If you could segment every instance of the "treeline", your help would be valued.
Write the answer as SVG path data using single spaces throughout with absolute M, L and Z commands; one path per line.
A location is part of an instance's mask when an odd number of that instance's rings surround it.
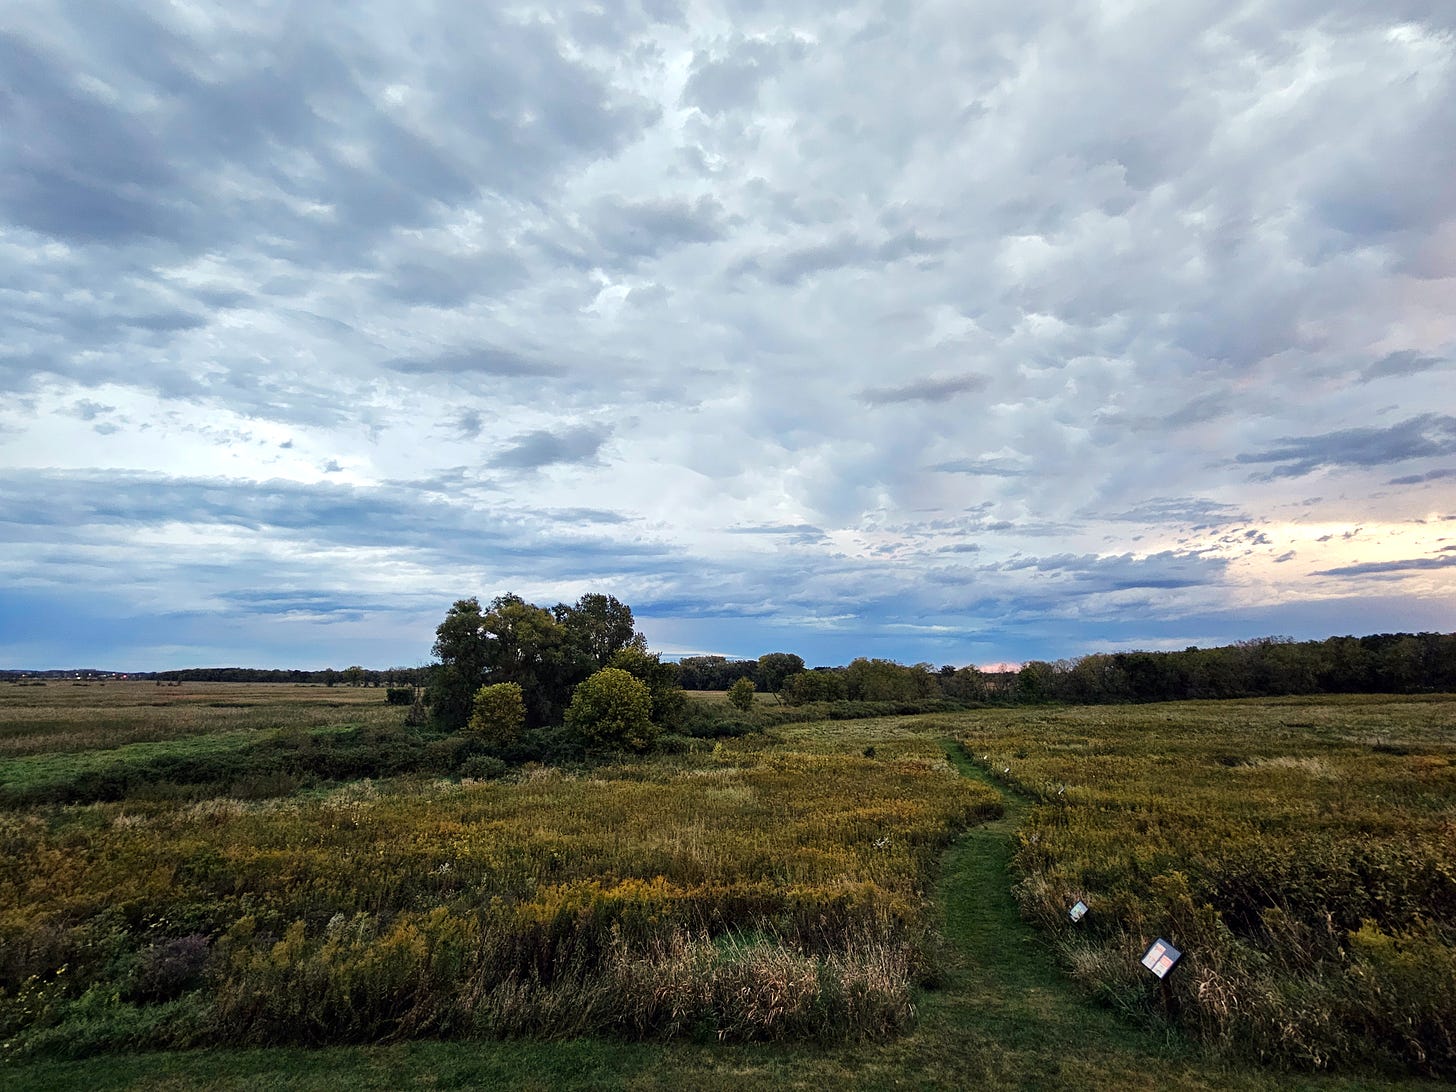
M 1192 647 L 1178 652 L 1129 651 L 1053 661 L 1030 661 L 1017 672 L 985 673 L 973 667 L 906 665 L 887 660 L 861 658 L 844 667 L 805 669 L 803 660 L 794 654 L 772 653 L 756 661 L 707 656 L 686 658 L 679 665 L 684 689 L 729 689 L 742 680 L 790 705 L 824 702 L 911 702 L 945 698 L 965 702 L 1018 703 L 1052 701 L 1075 703 L 1129 702 L 1343 693 L 1456 691 L 1456 634 L 1398 633 L 1299 642 L 1283 637 L 1266 637 L 1208 649 Z
M 1205 699 L 1319 694 L 1456 692 L 1456 633 L 1396 633 L 1298 642 L 1289 638 L 1267 637 L 1209 649 L 1189 648 L 1180 652 L 1133 651 L 1090 655 L 1073 660 L 1029 662 L 1015 677 L 1014 696 L 1020 700 L 1054 700 L 1079 703 Z
M 380 670 L 355 665 L 342 669 L 327 668 L 317 670 L 222 667 L 181 669 L 131 674 L 132 679 L 152 679 L 165 682 L 249 682 L 307 684 L 331 686 L 340 685 L 363 686 L 424 686 L 428 669 L 416 667 L 396 667 Z

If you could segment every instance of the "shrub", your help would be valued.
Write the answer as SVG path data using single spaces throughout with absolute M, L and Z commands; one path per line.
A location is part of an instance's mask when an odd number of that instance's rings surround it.
M 496 757 L 488 755 L 474 755 L 464 760 L 459 767 L 459 772 L 462 777 L 480 780 L 490 780 L 499 778 L 509 771 L 510 767 L 506 762 Z
M 414 688 L 409 686 L 401 687 L 386 687 L 386 700 L 389 705 L 412 705 L 414 701 Z
M 745 678 L 740 678 L 731 685 L 727 692 L 727 699 L 733 706 L 743 712 L 747 712 L 752 706 L 756 687 L 752 680 Z
M 492 746 L 507 746 L 518 740 L 525 722 L 526 711 L 522 687 L 514 681 L 482 686 L 475 694 L 472 715 L 468 724 L 470 730 L 479 734 Z
M 620 668 L 606 668 L 595 673 L 577 687 L 565 717 L 566 727 L 590 749 L 628 749 L 644 752 L 655 741 L 658 727 L 651 722 L 651 696 L 647 685 Z

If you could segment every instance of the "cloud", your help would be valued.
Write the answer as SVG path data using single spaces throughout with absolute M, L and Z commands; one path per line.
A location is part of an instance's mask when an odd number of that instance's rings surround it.
M 1190 525 L 1199 528 L 1224 525 L 1249 519 L 1237 506 L 1198 498 L 1169 498 L 1161 497 L 1148 500 L 1127 511 L 1115 514 L 1111 518 L 1120 521 L 1154 524 Z
M 802 524 L 762 524 L 737 526 L 726 528 L 727 533 L 738 535 L 771 535 L 794 536 L 799 538 L 816 539 L 822 538 L 825 532 L 820 528 L 812 525 Z
M 1444 362 L 1439 358 L 1406 350 L 1391 353 L 1370 365 L 1360 373 L 1361 382 L 1368 382 L 1380 378 L 1415 375 L 1441 366 Z
M 719 238 L 724 230 L 722 223 L 723 208 L 714 198 L 703 196 L 691 202 L 681 198 L 667 198 L 633 201 L 613 197 L 601 199 L 593 212 L 592 226 L 598 245 L 614 257 L 636 258 L 657 255 L 667 249 L 688 244 L 710 242 Z
M 518 437 L 506 448 L 490 458 L 487 464 L 497 467 L 520 470 L 533 470 L 556 464 L 579 464 L 596 462 L 601 448 L 612 434 L 609 428 L 593 426 L 579 426 L 558 431 L 536 430 Z
M 1268 479 L 1302 476 L 1324 468 L 1380 466 L 1412 459 L 1456 454 L 1456 417 L 1426 413 L 1384 428 L 1363 427 L 1344 429 L 1320 435 L 1281 438 L 1271 450 L 1237 455 L 1237 462 L 1249 464 L 1269 463 L 1278 464 L 1262 476 Z
M 775 41 L 739 38 L 721 49 L 703 50 L 695 54 L 691 71 L 683 92 L 683 100 L 710 115 L 717 115 L 752 106 L 757 102 L 763 84 L 774 77 L 784 65 L 803 57 L 807 48 L 805 43 L 797 39 Z
M 514 590 L 549 603 L 604 586 L 640 610 L 654 642 L 751 654 L 782 646 L 826 662 L 868 653 L 958 663 L 1069 655 L 1110 642 L 1305 632 L 1356 616 L 1386 630 L 1451 617 L 1437 581 L 1370 580 L 1329 609 L 1330 581 L 1296 576 L 1350 565 L 1354 526 L 1387 557 L 1447 556 L 1431 506 L 1456 457 L 1447 389 L 1456 336 L 1447 287 L 1456 270 L 1456 17 L 1431 4 L 1171 8 L 1156 20 L 1106 4 L 921 6 L 724 3 L 602 3 L 570 11 L 439 2 L 402 20 L 398 6 L 230 8 L 225 19 L 158 2 L 99 5 L 30 0 L 9 6 L 0 36 L 0 329 L 0 539 L 0 586 L 53 595 L 54 611 L 28 599 L 0 654 L 65 650 L 63 589 L 107 604 L 110 639 L 170 666 L 204 656 L 319 657 L 337 641 L 353 662 L 418 661 L 443 608 L 460 595 Z M 1325 470 L 1339 488 L 1307 488 Z
M 773 247 L 738 260 L 730 269 L 736 275 L 759 275 L 780 286 L 794 286 L 821 273 L 861 266 L 876 267 L 910 258 L 931 256 L 943 252 L 948 246 L 947 241 L 925 237 L 912 228 L 877 241 L 847 231 L 827 240 Z
M 971 373 L 939 377 L 929 377 L 899 386 L 869 388 L 861 392 L 861 399 L 871 405 L 918 402 L 936 402 L 966 394 L 984 390 L 990 382 L 986 376 Z
M 1005 459 L 991 458 L 951 460 L 931 465 L 928 469 L 938 472 L 976 476 L 1007 477 L 1016 477 L 1025 473 L 1025 466 Z
M 1388 480 L 1387 485 L 1408 485 L 1440 480 L 1456 477 L 1456 468 L 1439 468 L 1424 473 L 1404 476 Z
M 1375 575 L 1416 571 L 1425 571 L 1441 569 L 1456 565 L 1456 557 L 1432 557 L 1390 561 L 1361 563 L 1315 571 L 1312 575 L 1319 576 L 1352 576 Z
M 560 375 L 564 371 L 559 366 L 515 351 L 491 347 L 480 347 L 450 351 L 431 356 L 411 358 L 399 358 L 386 362 L 385 366 L 395 371 L 407 374 L 421 374 L 438 373 L 452 375 L 471 373 L 502 377 L 546 377 Z

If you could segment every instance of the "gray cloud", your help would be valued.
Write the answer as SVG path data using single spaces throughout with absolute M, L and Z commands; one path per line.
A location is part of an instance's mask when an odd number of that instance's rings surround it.
M 991 381 L 985 376 L 972 373 L 957 375 L 924 378 L 901 386 L 867 388 L 860 393 L 861 399 L 871 405 L 880 405 L 913 402 L 936 402 L 966 394 L 984 390 Z
M 729 534 L 750 535 L 779 535 L 806 536 L 812 538 L 821 538 L 824 533 L 822 528 L 807 524 L 758 524 L 730 527 L 725 529 Z
M 1446 479 L 1456 477 L 1456 468 L 1439 468 L 1424 473 L 1404 476 L 1388 480 L 1387 485 L 1410 485 Z
M 1273 448 L 1260 452 L 1239 454 L 1236 461 L 1249 464 L 1268 463 L 1279 464 L 1265 474 L 1265 478 L 1298 477 L 1322 468 L 1381 466 L 1411 459 L 1456 454 L 1456 418 L 1428 413 L 1382 428 L 1365 427 L 1344 429 L 1320 435 L 1281 438 Z
M 683 93 L 683 99 L 711 116 L 752 106 L 757 102 L 762 85 L 775 76 L 784 65 L 803 57 L 808 47 L 798 39 L 777 41 L 738 39 L 722 50 L 700 51 L 695 55 L 692 70 Z
M 611 255 L 635 258 L 656 255 L 669 248 L 686 244 L 708 242 L 718 239 L 723 231 L 721 205 L 711 197 L 701 197 L 691 202 L 684 199 L 661 199 L 641 201 L 622 200 L 614 197 L 601 200 L 594 211 L 592 227 L 599 245 Z
M 1438 367 L 1444 363 L 1440 358 L 1409 351 L 1397 351 L 1389 354 L 1365 368 L 1361 373 L 1361 381 L 1368 382 L 1379 378 L 1415 375 Z
M 489 460 L 489 465 L 509 469 L 532 470 L 555 464 L 591 463 L 597 461 L 600 450 L 612 433 L 609 428 L 593 426 L 578 426 L 557 432 L 538 430 L 519 436 L 507 447 Z
M 818 274 L 853 266 L 874 265 L 910 258 L 931 256 L 942 252 L 949 246 L 945 240 L 926 238 L 911 228 L 877 242 L 853 233 L 842 233 L 831 239 L 806 244 L 776 247 L 747 257 L 734 264 L 731 271 L 737 274 L 756 274 L 782 286 L 795 285 Z
M 928 469 L 936 472 L 968 475 L 970 476 L 1017 477 L 1026 472 L 1025 466 L 1004 459 L 986 458 L 951 460 L 931 465 Z
M 473 373 L 503 377 L 545 377 L 563 374 L 563 369 L 558 365 L 510 350 L 490 347 L 450 351 L 429 357 L 401 358 L 388 361 L 385 366 L 391 370 L 407 374 L 422 374 L 433 373 L 452 374 Z
M 1443 569 L 1456 565 L 1456 557 L 1431 557 L 1379 562 L 1360 563 L 1315 571 L 1314 576 L 1356 576 L 1375 575 Z
M 1112 516 L 1115 520 L 1151 524 L 1170 524 L 1200 528 L 1219 526 L 1248 519 L 1237 506 L 1196 498 L 1153 498 L 1130 509 Z

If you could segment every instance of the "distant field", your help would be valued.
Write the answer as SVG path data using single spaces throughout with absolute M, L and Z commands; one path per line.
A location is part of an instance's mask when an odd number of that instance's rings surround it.
M 727 704 L 727 690 L 692 690 L 684 692 L 689 700 L 702 702 L 710 705 Z M 770 701 L 774 700 L 771 695 L 755 695 L 755 702 Z
M 459 769 L 455 740 L 411 732 L 378 688 L 113 683 L 0 688 L 0 743 L 0 788 L 112 776 L 98 802 L 0 807 L 0 1083 L 20 1087 L 394 1087 L 455 1082 L 537 1087 L 1044 1087 L 1351 1088 L 1452 1073 L 1456 891 L 1456 697 L 1387 697 L 1020 709 L 794 724 L 624 763 L 514 769 L 491 781 L 424 773 L 340 781 L 370 754 L 398 755 L 398 770 Z M 1162 989 L 1137 963 L 1147 942 L 1162 934 L 1186 952 Z M 468 1040 L 301 1055 L 282 1047 L 423 1038 Z M 274 1046 L 245 1053 L 175 1052 L 124 1059 L 113 1052 L 201 1045 Z M 270 762 L 268 778 L 240 778 L 229 764 L 239 753 Z M 1093 909 L 1077 928 L 1064 915 L 1079 896 Z M 1349 1080 L 1295 1074 L 1355 1067 Z M 1294 1071 L 1249 1068 L 1259 1058 Z
M 0 759 L 53 752 L 75 752 L 236 730 L 322 727 L 344 723 L 363 726 L 399 722 L 400 710 L 385 704 L 383 688 L 233 683 L 186 683 L 176 687 L 143 681 L 81 682 L 49 679 L 44 687 L 0 682 Z

